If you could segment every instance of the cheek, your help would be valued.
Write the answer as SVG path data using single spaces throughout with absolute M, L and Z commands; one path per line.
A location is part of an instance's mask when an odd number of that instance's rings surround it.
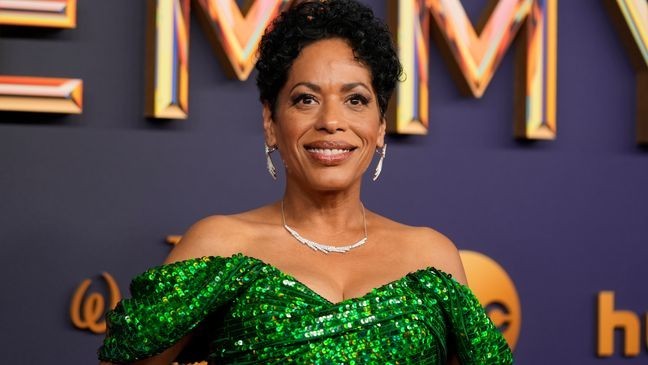
M 360 131 L 366 140 L 367 145 L 368 144 L 377 144 L 383 132 L 383 127 L 379 124 L 377 128 L 375 126 L 367 127 L 364 130 Z
M 300 135 L 297 130 L 294 129 L 278 128 L 277 140 L 279 147 L 280 157 L 284 166 L 286 170 L 290 170 L 290 165 L 296 164 L 299 159 L 298 155 L 300 151 Z
M 299 141 L 300 139 L 298 134 L 292 133 L 288 131 L 283 131 L 278 140 L 283 150 L 286 154 L 285 158 L 290 158 L 290 155 L 294 154 L 298 151 L 300 142 Z

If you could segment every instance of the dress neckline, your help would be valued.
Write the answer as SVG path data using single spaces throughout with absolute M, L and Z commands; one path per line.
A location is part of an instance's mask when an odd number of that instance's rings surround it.
M 397 285 L 401 284 L 409 278 L 417 276 L 424 273 L 431 273 L 438 276 L 440 274 L 452 279 L 457 285 L 464 286 L 455 280 L 452 275 L 438 269 L 433 266 L 429 266 L 414 270 L 396 279 L 372 288 L 368 292 L 363 295 L 354 297 L 347 298 L 337 302 L 329 300 L 294 276 L 283 271 L 274 265 L 267 262 L 259 258 L 247 255 L 241 252 L 237 252 L 230 256 L 208 255 L 192 259 L 184 260 L 185 261 L 198 260 L 207 258 L 224 259 L 229 259 L 237 257 L 253 261 L 262 266 L 269 268 L 284 278 L 293 281 L 309 293 L 317 297 L 327 305 L 332 307 L 339 306 L 368 299 L 374 296 L 377 292 L 386 288 L 392 285 Z

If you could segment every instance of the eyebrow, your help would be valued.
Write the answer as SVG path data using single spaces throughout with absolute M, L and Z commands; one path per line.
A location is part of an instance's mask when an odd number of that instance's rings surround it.
M 308 82 L 299 82 L 292 87 L 290 91 L 291 92 L 296 88 L 299 86 L 304 86 L 314 91 L 319 92 L 321 91 L 321 89 L 318 85 Z
M 352 82 L 354 83 L 350 83 L 342 85 L 341 90 L 343 92 L 347 92 L 357 87 L 362 87 L 366 89 L 367 91 L 371 91 L 371 90 L 368 86 L 361 82 Z M 291 92 L 296 88 L 299 86 L 304 86 L 316 92 L 321 92 L 321 87 L 313 83 L 309 82 L 299 82 L 292 87 L 290 91 Z
M 342 88 L 340 89 L 344 92 L 346 92 L 352 90 L 357 87 L 362 87 L 366 89 L 367 91 L 371 91 L 371 90 L 368 86 L 361 82 L 356 82 L 354 83 L 344 84 Z

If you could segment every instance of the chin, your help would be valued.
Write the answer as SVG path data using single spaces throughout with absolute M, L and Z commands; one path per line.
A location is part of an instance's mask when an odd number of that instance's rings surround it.
M 359 178 L 344 177 L 338 175 L 336 176 L 319 177 L 315 179 L 310 179 L 308 183 L 310 187 L 320 191 L 341 191 L 349 189 L 353 187 L 360 182 Z

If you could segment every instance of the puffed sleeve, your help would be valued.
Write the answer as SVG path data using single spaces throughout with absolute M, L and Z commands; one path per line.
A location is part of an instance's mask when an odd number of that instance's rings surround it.
M 438 277 L 443 281 L 442 289 L 439 300 L 444 304 L 444 312 L 446 313 L 451 337 L 454 341 L 454 345 L 461 364 L 466 365 L 483 365 L 487 364 L 498 365 L 504 365 L 513 364 L 513 358 L 511 350 L 501 333 L 494 325 L 476 297 L 468 287 L 456 281 L 448 274 L 439 271 Z
M 98 350 L 99 360 L 117 363 L 126 363 L 153 356 L 162 352 L 177 342 L 199 325 L 207 316 L 223 304 L 233 299 L 239 290 L 249 282 L 252 271 L 249 269 L 250 261 L 239 255 L 227 258 L 215 256 L 187 260 L 153 268 L 135 277 L 130 284 L 132 298 L 123 300 L 111 311 L 106 314 L 107 332 L 103 345 Z

